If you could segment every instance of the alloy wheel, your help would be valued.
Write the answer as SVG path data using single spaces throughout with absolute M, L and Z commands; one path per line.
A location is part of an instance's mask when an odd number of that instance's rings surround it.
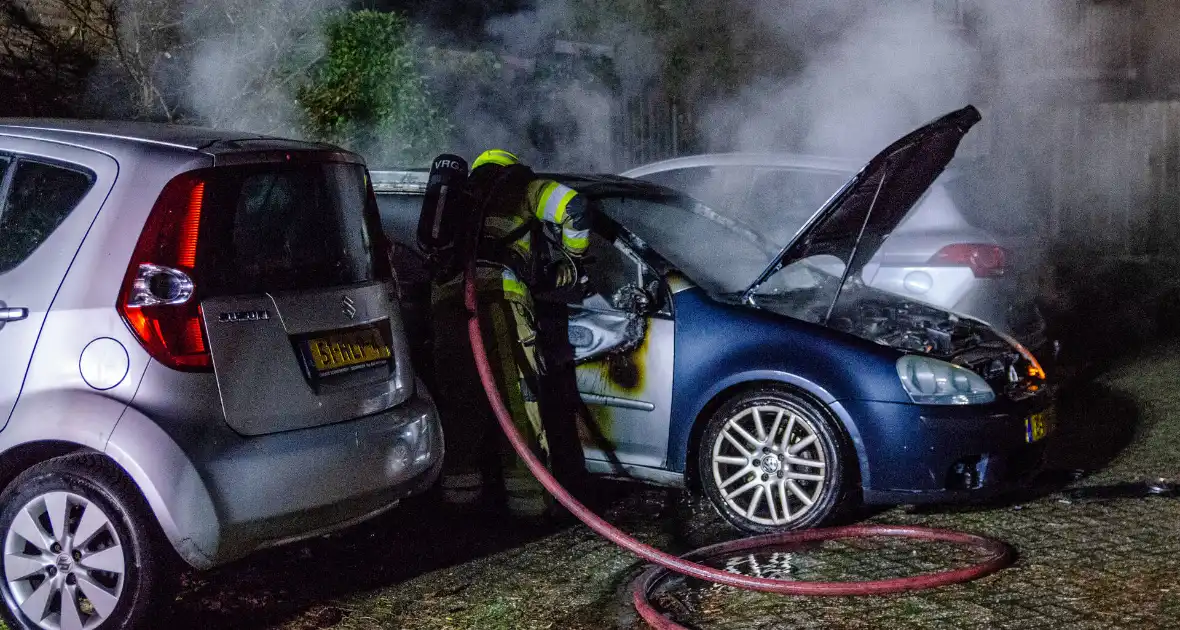
M 733 511 L 753 523 L 766 526 L 783 526 L 798 520 L 808 513 L 824 491 L 827 480 L 827 464 L 821 439 L 814 420 L 801 410 L 778 404 L 763 404 L 742 409 L 729 418 L 718 433 L 711 448 L 712 481 L 726 505 Z
M 7 585 L 21 611 L 33 623 L 46 630 L 86 630 L 97 627 L 114 612 L 123 594 L 126 568 L 125 552 L 111 519 L 99 506 L 79 495 L 63 491 L 54 491 L 34 497 L 20 509 L 5 535 L 4 566 Z

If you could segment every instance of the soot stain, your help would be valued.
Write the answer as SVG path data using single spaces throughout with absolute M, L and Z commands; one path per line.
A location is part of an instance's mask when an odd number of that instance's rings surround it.
M 639 347 L 632 351 L 624 354 L 611 354 L 606 357 L 604 368 L 605 375 L 611 384 L 631 394 L 637 394 L 643 390 L 645 383 L 646 370 L 645 359 L 651 336 L 648 332 Z
M 624 389 L 633 390 L 641 386 L 642 378 L 639 367 L 631 353 L 626 355 L 611 355 L 607 361 L 607 369 L 609 381 Z

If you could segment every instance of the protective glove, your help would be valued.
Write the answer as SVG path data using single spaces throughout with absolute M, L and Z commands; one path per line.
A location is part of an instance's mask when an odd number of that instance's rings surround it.
M 578 283 L 579 279 L 578 270 L 572 262 L 564 259 L 560 259 L 554 263 L 552 271 L 552 276 L 555 288 L 559 289 L 563 289 L 571 287 Z

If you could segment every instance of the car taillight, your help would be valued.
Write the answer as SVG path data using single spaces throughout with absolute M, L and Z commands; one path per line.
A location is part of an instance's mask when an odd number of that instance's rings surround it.
M 142 231 L 129 265 L 116 307 L 140 342 L 153 358 L 171 368 L 184 371 L 203 371 L 211 369 L 212 361 L 202 324 L 202 314 L 195 292 L 194 276 L 197 264 L 199 229 L 205 194 L 205 182 L 191 175 L 180 175 L 167 184 L 157 200 Z
M 370 176 L 366 173 L 367 195 L 367 206 L 364 217 L 366 230 L 370 237 L 373 254 L 374 273 L 377 279 L 386 282 L 391 300 L 396 303 L 400 303 L 402 294 L 394 262 L 394 244 L 387 238 L 381 223 L 378 203 Z
M 942 248 L 930 259 L 929 264 L 937 266 L 967 266 L 971 268 L 975 277 L 986 278 L 1003 276 L 1006 271 L 1007 251 L 998 246 L 986 244 L 953 244 Z

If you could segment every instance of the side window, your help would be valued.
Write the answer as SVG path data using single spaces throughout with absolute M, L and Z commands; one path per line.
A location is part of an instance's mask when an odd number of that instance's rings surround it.
M 30 256 L 59 226 L 90 189 L 94 181 L 92 174 L 32 160 L 18 160 L 13 164 L 9 164 L 0 189 L 4 193 L 0 203 L 0 274 L 10 271 Z
M 765 170 L 756 174 L 747 202 L 745 210 L 751 218 L 750 225 L 768 226 L 770 239 L 778 245 L 785 245 L 817 210 L 843 185 L 848 178 L 839 174 L 798 170 Z
M 747 180 L 743 174 L 744 169 L 733 167 L 718 167 L 703 166 L 683 168 L 643 175 L 641 179 L 661 185 L 683 193 L 700 201 L 719 213 L 726 214 L 730 207 L 735 196 L 741 192 L 740 187 Z

